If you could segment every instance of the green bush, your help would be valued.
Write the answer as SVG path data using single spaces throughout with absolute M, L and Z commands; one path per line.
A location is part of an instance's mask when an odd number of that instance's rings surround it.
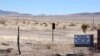
M 88 27 L 88 25 L 86 24 L 82 24 L 81 29 L 82 27 L 82 29 L 85 34 Z

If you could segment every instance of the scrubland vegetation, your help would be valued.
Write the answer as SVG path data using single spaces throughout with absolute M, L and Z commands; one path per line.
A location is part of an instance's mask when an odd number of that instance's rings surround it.
M 97 38 L 96 33 L 97 35 L 96 30 L 92 31 L 92 27 L 91 23 L 88 22 L 84 24 L 81 22 L 77 22 L 77 21 L 75 22 L 71 20 L 71 21 L 64 20 L 62 21 L 58 20 L 60 21 L 52 20 L 40 20 L 34 19 L 34 20 L 29 18 L 25 19 L 21 17 L 1 17 L 0 20 L 0 56 L 19 56 L 18 52 L 17 47 L 17 28 L 19 24 L 20 28 L 20 44 L 21 52 L 22 54 L 20 56 L 54 56 L 54 54 L 59 54 L 63 56 L 66 56 L 64 55 L 73 53 L 82 54 L 88 54 L 88 56 L 92 56 L 90 54 L 96 55 L 94 54 L 96 53 L 91 53 L 88 48 L 76 48 L 74 45 L 74 35 L 79 34 L 94 34 L 95 42 L 96 44 L 96 36 Z M 52 23 L 55 23 L 56 27 L 56 29 L 54 31 L 54 43 L 52 43 Z M 99 29 L 100 28 L 100 24 L 98 22 L 95 26 L 95 29 Z M 87 33 L 84 33 L 85 32 Z

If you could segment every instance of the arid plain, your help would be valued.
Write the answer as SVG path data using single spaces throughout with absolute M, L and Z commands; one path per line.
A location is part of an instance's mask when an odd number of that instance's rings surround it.
M 84 47 L 82 48 L 83 47 L 76 48 L 78 47 L 74 47 L 74 35 L 80 34 L 94 34 L 94 40 L 96 41 L 94 41 L 96 44 L 97 40 L 96 42 L 97 36 L 97 29 L 99 29 L 100 27 L 100 22 L 99 24 L 100 18 L 100 16 L 99 15 L 95 15 L 94 20 L 94 28 L 96 29 L 92 30 L 93 22 L 93 17 L 90 15 L 86 16 L 88 15 L 61 15 L 57 16 L 59 15 L 51 16 L 53 15 L 49 16 L 41 15 L 39 16 L 32 16 L 28 17 L 22 16 L 0 16 L 0 56 L 19 56 L 18 50 L 17 45 L 17 37 L 18 33 L 17 29 L 19 25 L 20 29 L 20 44 L 21 54 L 20 56 L 53 56 L 53 54 L 61 54 L 63 56 L 67 55 L 65 54 L 77 53 L 88 54 L 88 56 L 91 56 L 91 54 L 95 56 L 99 55 L 100 54 L 90 52 L 88 49 L 89 48 Z M 87 24 L 89 26 L 86 32 L 86 33 L 83 32 L 81 28 L 82 23 L 83 24 Z M 57 24 L 55 25 L 56 27 L 54 31 L 54 41 L 52 44 L 52 23 L 53 23 Z

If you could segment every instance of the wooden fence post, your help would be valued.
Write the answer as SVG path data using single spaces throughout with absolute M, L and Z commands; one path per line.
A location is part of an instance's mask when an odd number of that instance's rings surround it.
M 17 41 L 18 50 L 19 54 L 21 54 L 20 47 L 20 41 L 19 43 L 20 39 L 20 28 L 19 30 L 20 27 L 18 25 L 18 30 Z

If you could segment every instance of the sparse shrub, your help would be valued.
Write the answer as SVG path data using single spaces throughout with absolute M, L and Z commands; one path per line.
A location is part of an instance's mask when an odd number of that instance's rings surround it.
M 72 27 L 76 25 L 74 23 L 70 23 L 69 26 Z
M 52 56 L 62 56 L 59 54 L 55 54 Z
M 26 24 L 26 22 L 24 21 L 21 23 Z
M 39 22 L 35 22 L 35 25 L 39 24 L 37 23 Z
M 43 23 L 45 26 L 46 27 L 49 25 L 45 23 Z
M 59 26 L 60 23 L 55 23 L 56 26 Z
M 28 26 L 30 23 L 30 21 L 27 21 Z
M 47 49 L 51 49 L 51 45 L 49 44 L 47 45 L 46 46 Z
M 63 29 L 66 29 L 66 25 L 65 26 L 64 24 Z
M 25 44 L 32 45 L 32 43 L 28 43 L 28 42 Z
M 0 24 L 5 25 L 6 21 L 4 20 L 0 20 Z
M 23 24 L 25 24 L 29 25 L 30 23 L 30 21 L 23 21 Z
M 5 43 L 1 43 L 1 45 L 5 46 L 9 46 L 9 44 Z
M 52 49 L 58 45 L 55 44 L 46 44 L 46 49 Z
M 95 26 L 97 25 L 92 25 L 91 27 L 91 31 L 95 31 L 94 30 L 100 29 L 100 26 L 99 25 Z
M 7 54 L 12 53 L 10 52 L 14 49 L 12 48 L 8 48 L 6 49 L 0 49 L 0 53 L 4 53 L 6 54 L 9 53 Z
M 82 27 L 82 29 L 85 34 L 88 27 L 88 25 L 86 24 L 82 24 L 81 29 Z
M 41 23 L 38 24 L 41 26 L 43 26 L 43 24 Z
M 92 27 L 88 24 L 87 23 L 88 28 L 90 28 Z
M 13 48 L 9 48 L 5 50 L 8 52 L 6 53 L 12 53 L 10 52 L 14 49 Z
M 85 56 L 84 52 L 82 51 L 84 50 L 80 50 L 78 54 L 77 52 L 77 56 Z

